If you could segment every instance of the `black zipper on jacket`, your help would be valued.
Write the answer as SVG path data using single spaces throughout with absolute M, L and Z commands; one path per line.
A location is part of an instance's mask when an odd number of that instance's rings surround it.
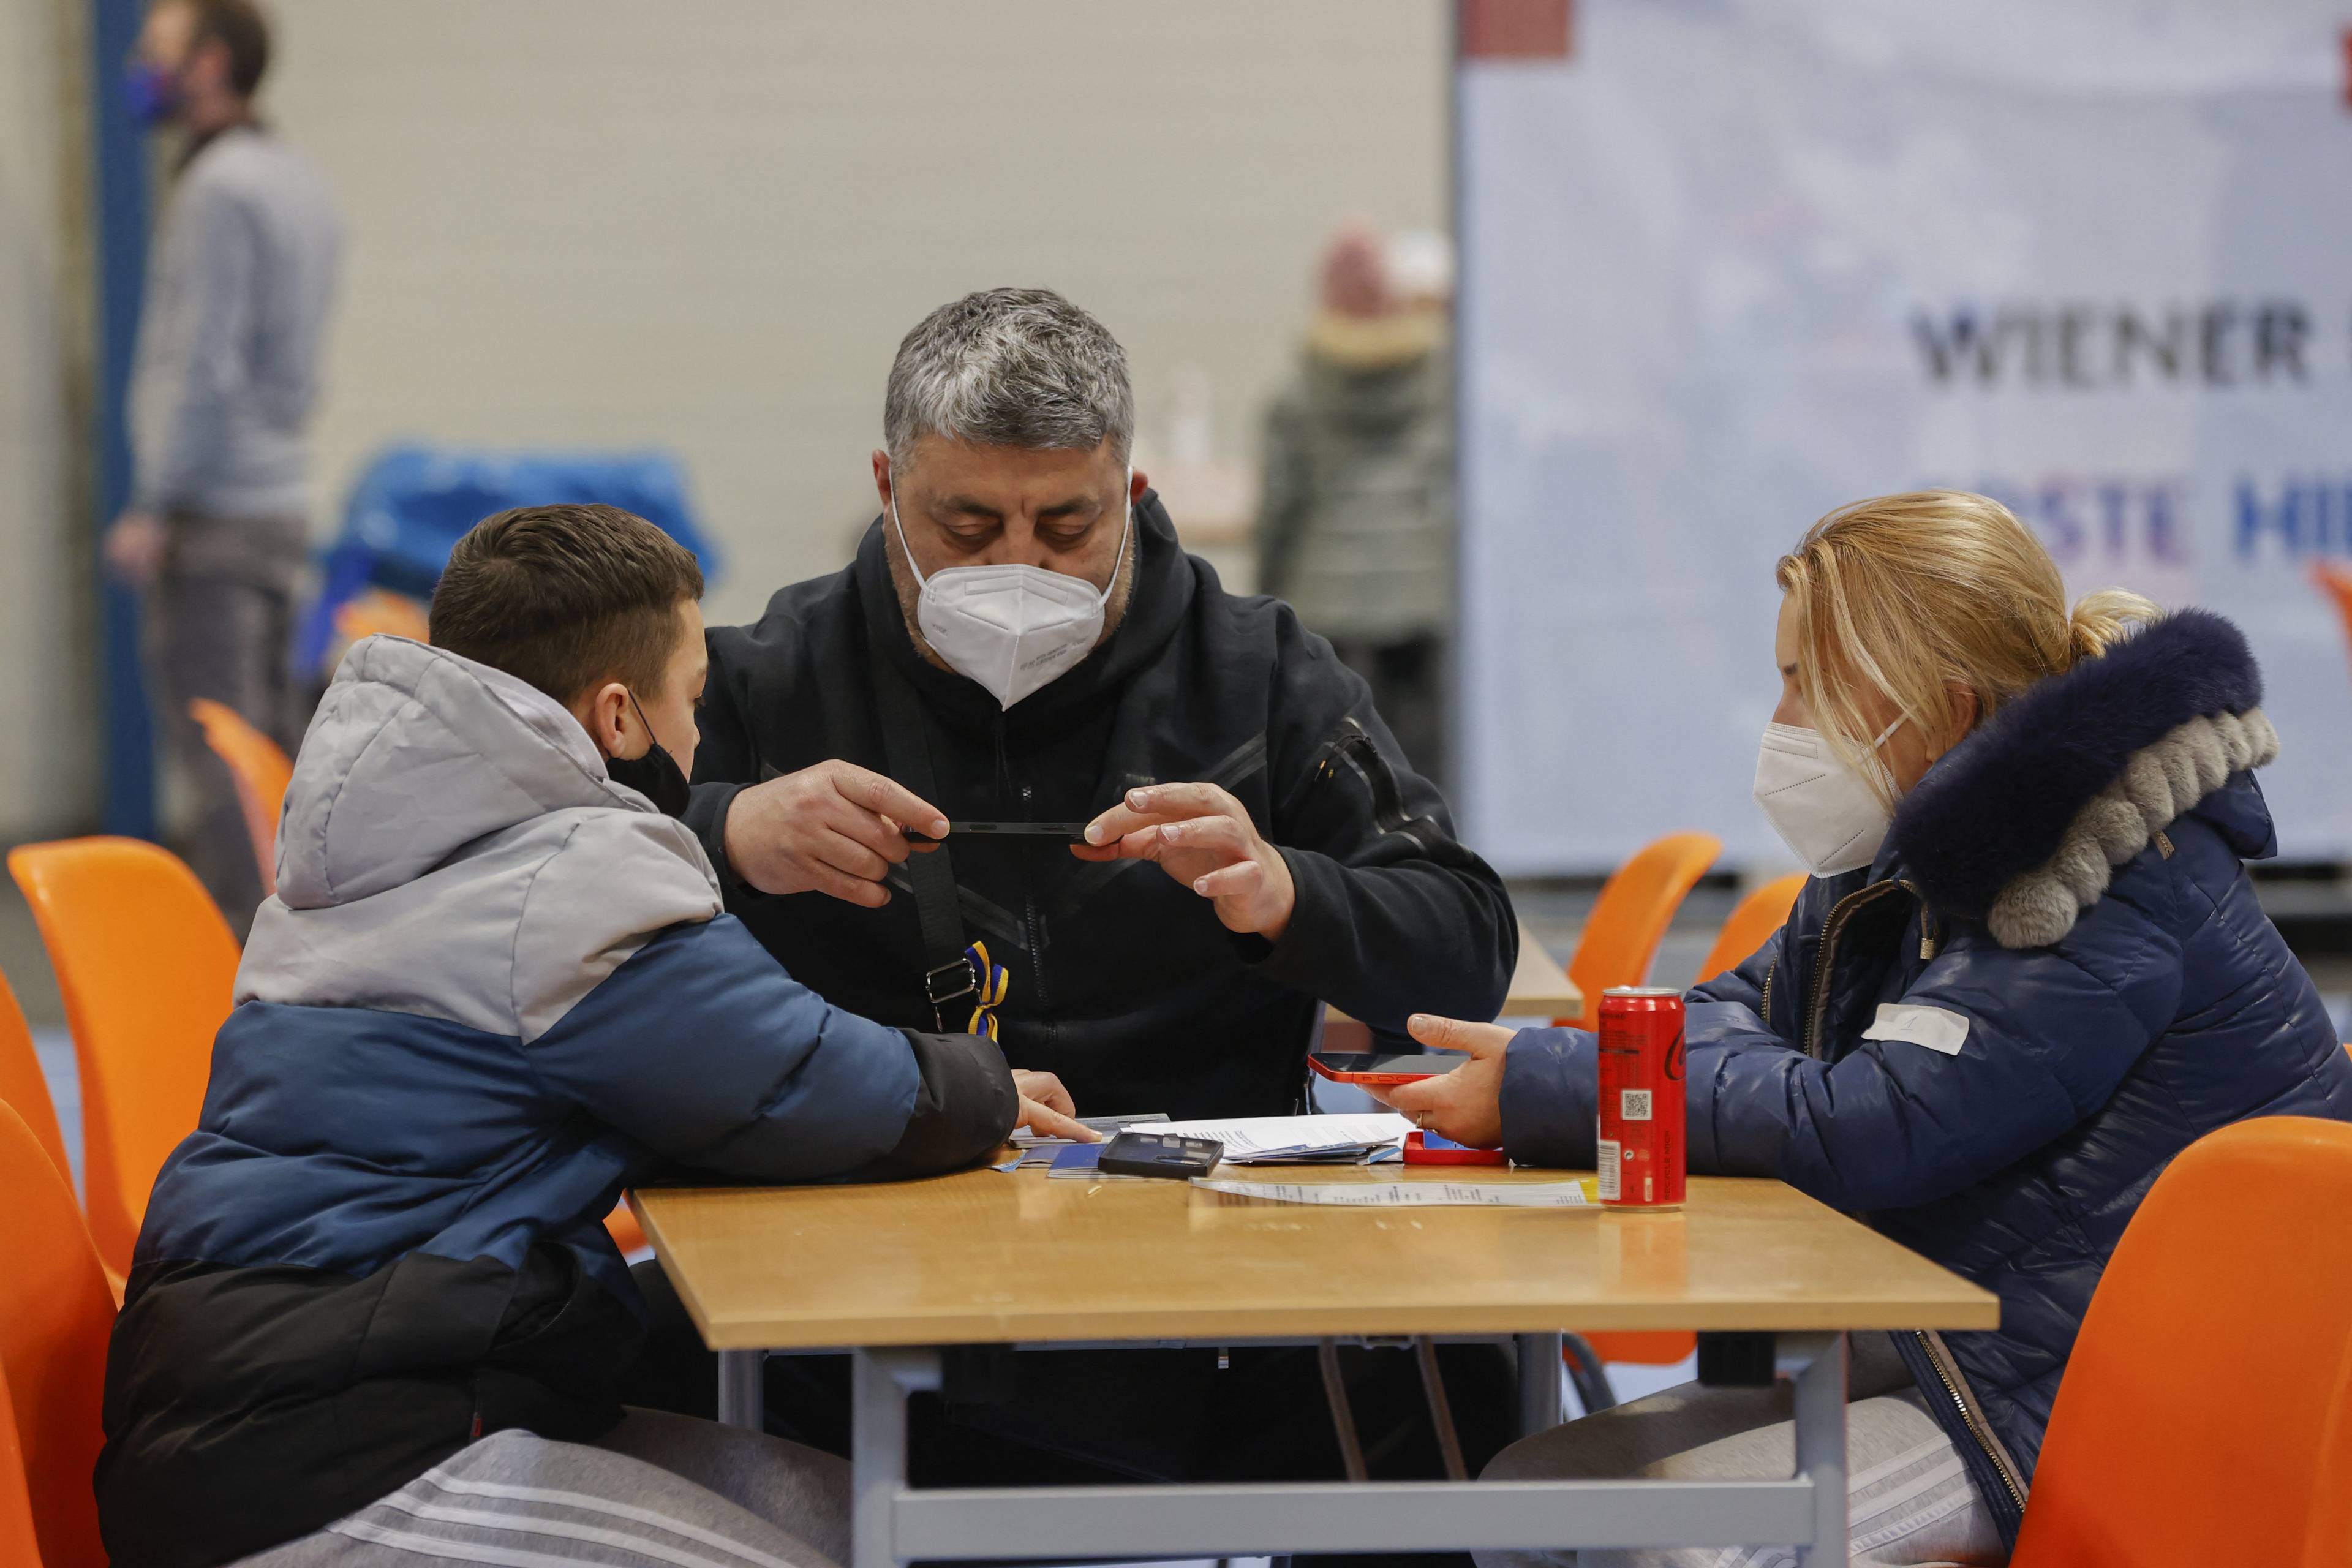
M 1941 1384 L 1943 1394 L 1957 1411 L 1964 1428 L 1988 1458 L 2021 1518 L 2026 1507 L 2026 1489 L 2006 1450 L 1994 1439 L 1939 1335 L 1929 1331 L 1912 1331 Z
M 1837 940 L 1855 910 L 1895 890 L 1915 891 L 1907 882 L 1891 879 L 1867 886 L 1843 898 L 1833 908 L 1823 924 L 1800 1046 L 1809 1057 L 1822 1058 L 1817 1036 L 1828 1008 L 1828 981 L 1834 959 Z
M 1917 887 L 1906 879 L 1895 879 L 1869 885 L 1838 901 L 1824 922 L 1801 1045 L 1808 1056 L 1821 1057 L 1818 1036 L 1827 1013 L 1830 979 L 1837 940 L 1854 911 L 1892 891 L 1902 890 L 1920 900 L 1921 932 L 1919 949 L 1922 961 L 1933 958 L 1937 943 L 1932 914 Z M 1928 1331 L 1912 1331 L 1964 1429 L 1984 1456 L 2021 1518 L 2026 1501 L 2026 1489 L 2007 1452 L 1992 1436 L 1939 1335 Z M 1768 972 L 1764 1002 L 1769 1010 L 1769 987 L 1774 972 Z

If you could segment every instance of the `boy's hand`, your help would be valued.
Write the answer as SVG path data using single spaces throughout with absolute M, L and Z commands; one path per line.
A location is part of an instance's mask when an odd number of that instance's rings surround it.
M 1020 1125 L 1037 1136 L 1070 1139 L 1079 1142 L 1099 1142 L 1102 1135 L 1076 1120 L 1075 1101 L 1055 1074 L 1014 1068 L 1012 1072 L 1020 1099 Z
M 1515 1032 L 1501 1026 L 1414 1015 L 1408 1021 L 1408 1031 L 1415 1040 L 1433 1047 L 1469 1052 L 1469 1061 L 1444 1075 L 1402 1085 L 1365 1087 L 1372 1096 L 1414 1120 L 1418 1126 L 1470 1147 L 1495 1148 L 1503 1142 L 1498 1098 L 1507 1050 Z
M 730 804 L 722 834 L 727 858 L 738 876 L 759 891 L 777 895 L 816 890 L 869 909 L 890 902 L 882 879 L 914 848 L 901 830 L 909 826 L 933 839 L 946 837 L 950 826 L 942 813 L 888 778 L 843 761 L 832 760 L 740 791 Z

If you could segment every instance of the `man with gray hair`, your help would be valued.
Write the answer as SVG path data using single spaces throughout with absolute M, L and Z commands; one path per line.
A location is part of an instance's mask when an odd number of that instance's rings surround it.
M 1305 1052 L 1322 1001 L 1393 1034 L 1413 1011 L 1493 1017 L 1516 960 L 1516 921 L 1498 877 L 1454 838 L 1444 801 L 1406 764 L 1360 680 L 1278 600 L 1228 595 L 1208 565 L 1184 553 L 1167 512 L 1129 460 L 1135 415 L 1124 351 L 1096 320 L 1050 290 L 995 289 L 938 309 L 904 339 L 887 384 L 884 444 L 870 458 L 881 511 L 845 572 L 782 589 L 755 625 L 716 630 L 689 823 L 700 833 L 740 916 L 794 975 L 837 1005 L 894 1025 L 993 1030 L 1013 1062 L 1057 1074 L 1085 1114 L 1274 1115 L 1302 1109 Z M 950 833 L 950 821 L 1050 829 Z
M 978 291 L 937 310 L 905 337 L 887 383 L 883 447 L 870 459 L 880 512 L 845 571 L 780 590 L 755 625 L 715 630 L 688 819 L 719 869 L 728 905 L 795 977 L 834 1004 L 890 1025 L 991 1033 L 1011 1063 L 1058 1074 L 1080 1112 L 1244 1117 L 1304 1110 L 1306 1052 L 1324 1001 L 1394 1037 L 1412 1012 L 1495 1016 L 1516 960 L 1516 921 L 1500 879 L 1454 837 L 1444 801 L 1405 761 L 1361 681 L 1279 601 L 1231 595 L 1181 544 L 1170 516 L 1129 459 L 1135 410 L 1124 351 L 1094 318 L 1046 289 Z M 1019 1357 L 1014 1399 L 916 1430 L 918 1480 L 1339 1477 L 1340 1463 L 1311 1351 L 1240 1350 L 1221 1373 L 1215 1352 L 1077 1352 Z M 1349 1352 L 1346 1377 L 1383 1473 L 1443 1475 L 1410 1357 Z M 1508 1373 L 1488 1346 L 1444 1349 L 1465 1449 L 1491 1449 L 1507 1437 Z M 838 1398 L 839 1367 L 794 1357 L 771 1363 L 770 1410 L 814 1442 L 839 1441 L 811 1408 Z M 679 1368 L 684 1387 L 711 1387 L 708 1373 Z

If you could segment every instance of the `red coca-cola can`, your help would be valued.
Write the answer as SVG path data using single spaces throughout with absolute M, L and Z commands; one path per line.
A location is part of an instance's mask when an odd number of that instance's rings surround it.
M 1597 1123 L 1599 1194 L 1604 1206 L 1669 1210 L 1684 1204 L 1685 1178 L 1685 1009 L 1680 993 L 1668 988 L 1620 986 L 1604 991 L 1600 1012 Z

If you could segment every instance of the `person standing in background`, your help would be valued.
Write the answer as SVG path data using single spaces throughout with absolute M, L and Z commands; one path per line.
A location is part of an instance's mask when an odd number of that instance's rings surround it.
M 308 421 L 318 398 L 322 343 L 341 249 L 341 226 L 319 170 L 257 120 L 252 100 L 269 62 L 269 27 L 252 0 L 155 0 L 123 84 L 134 113 L 152 128 L 176 128 L 185 139 L 152 257 L 127 407 L 134 468 L 131 503 L 104 540 L 109 566 L 143 592 L 150 695 L 176 764 L 192 782 L 197 807 L 191 860 L 241 939 L 264 892 L 230 774 L 205 745 L 187 710 L 194 698 L 216 700 L 293 751 L 303 720 L 288 663 L 294 596 L 308 552 Z
M 1267 413 L 1264 444 L 1264 480 L 1258 530 L 1259 590 L 1288 601 L 1307 626 L 1329 639 L 1342 660 L 1370 685 L 1375 703 L 1415 769 L 1443 785 L 1446 762 L 1445 668 L 1454 613 L 1454 411 L 1448 325 L 1453 271 L 1450 242 L 1433 232 L 1384 237 L 1352 224 L 1333 236 L 1323 260 L 1321 310 L 1309 331 L 1298 376 Z

